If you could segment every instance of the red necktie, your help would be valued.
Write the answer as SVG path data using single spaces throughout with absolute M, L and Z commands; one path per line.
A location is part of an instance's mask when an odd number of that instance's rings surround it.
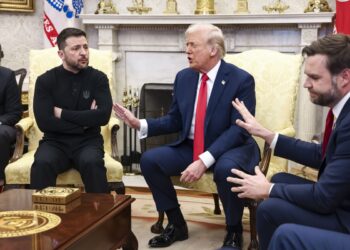
M 193 160 L 197 160 L 199 155 L 204 152 L 204 127 L 206 110 L 207 102 L 207 80 L 209 79 L 207 75 L 203 74 L 202 76 L 200 90 L 199 89 L 197 104 L 196 108 L 195 127 L 194 132 L 193 153 Z
M 326 150 L 328 143 L 332 130 L 333 125 L 334 117 L 332 110 L 333 109 L 330 109 L 327 115 L 325 128 L 323 140 L 322 145 L 322 157 L 326 156 L 325 155 Z

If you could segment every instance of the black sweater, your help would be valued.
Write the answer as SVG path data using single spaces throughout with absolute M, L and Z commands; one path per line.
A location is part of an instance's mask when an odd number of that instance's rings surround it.
M 36 121 L 41 131 L 44 132 L 44 139 L 61 139 L 75 137 L 81 138 L 95 136 L 100 133 L 100 126 L 107 124 L 111 115 L 112 101 L 108 80 L 104 73 L 91 67 L 87 67 L 76 74 L 66 70 L 61 65 L 50 70 L 37 78 L 35 89 L 33 107 Z M 61 118 L 59 119 L 54 116 L 54 107 L 62 108 Z M 98 108 L 91 111 L 91 105 L 94 99 Z

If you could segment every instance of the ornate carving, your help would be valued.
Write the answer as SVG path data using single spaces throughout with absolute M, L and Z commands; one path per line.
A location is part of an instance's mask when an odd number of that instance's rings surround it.
M 132 13 L 133 15 L 134 13 L 134 12 L 138 14 L 141 14 L 146 13 L 146 14 L 152 10 L 153 9 L 149 7 L 145 7 L 144 5 L 144 1 L 142 0 L 133 0 L 133 6 L 131 7 L 127 7 L 128 11 Z
M 96 9 L 95 14 L 118 14 L 118 12 L 116 8 L 113 4 L 111 0 L 110 0 L 107 2 L 104 0 L 100 0 L 97 6 L 97 11 Z
M 308 5 L 304 11 L 305 13 L 308 12 L 316 12 L 314 13 L 323 12 L 331 12 L 332 10 L 329 5 L 327 1 L 325 0 L 309 0 Z
M 268 5 L 263 6 L 263 9 L 269 13 L 273 12 L 277 12 L 282 13 L 287 9 L 289 8 L 289 5 L 282 3 L 282 1 L 280 0 L 276 0 L 276 1 Z

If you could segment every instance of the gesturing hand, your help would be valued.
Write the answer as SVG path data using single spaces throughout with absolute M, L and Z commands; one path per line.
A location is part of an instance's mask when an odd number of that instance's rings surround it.
M 233 107 L 240 113 L 243 118 L 244 121 L 240 120 L 242 119 L 237 119 L 236 122 L 237 125 L 245 129 L 251 134 L 255 136 L 257 136 L 263 139 L 270 145 L 275 135 L 275 133 L 267 129 L 261 125 L 249 111 L 246 107 L 243 102 L 236 98 L 232 103 Z
M 129 126 L 135 129 L 140 129 L 140 120 L 135 117 L 130 111 L 121 105 L 117 103 L 113 105 L 113 109 L 117 117 L 123 121 Z
M 272 184 L 268 181 L 257 165 L 255 168 L 255 175 L 250 175 L 236 169 L 230 171 L 240 178 L 232 177 L 227 177 L 227 181 L 238 185 L 239 186 L 232 187 L 230 191 L 239 193 L 238 196 L 240 198 L 249 198 L 258 200 L 259 199 L 264 199 L 268 197 L 270 188 Z

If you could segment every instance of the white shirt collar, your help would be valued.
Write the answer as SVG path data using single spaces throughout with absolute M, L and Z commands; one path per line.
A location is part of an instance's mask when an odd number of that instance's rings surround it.
M 212 81 L 214 83 L 219 69 L 221 64 L 221 60 L 219 60 L 217 64 L 207 73 L 207 75 L 210 81 Z M 201 72 L 200 75 L 199 79 L 201 79 L 203 74 Z
M 344 106 L 350 97 L 350 92 L 348 92 L 333 108 L 332 110 L 334 117 L 338 118 Z

